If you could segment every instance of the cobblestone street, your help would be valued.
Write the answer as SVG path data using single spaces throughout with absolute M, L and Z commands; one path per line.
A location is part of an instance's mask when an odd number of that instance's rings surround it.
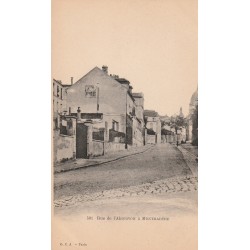
M 153 147 L 145 153 L 135 155 L 116 161 L 85 169 L 80 169 L 69 172 L 55 174 L 55 198 L 54 202 L 55 212 L 59 212 L 65 209 L 69 210 L 82 205 L 111 200 L 118 199 L 124 199 L 129 202 L 130 199 L 138 198 L 138 200 L 145 197 L 149 200 L 155 197 L 165 197 L 169 195 L 173 196 L 183 194 L 192 193 L 192 195 L 197 196 L 198 181 L 197 172 L 197 163 L 193 154 L 191 154 L 184 148 L 169 144 L 161 144 Z
M 72 196 L 68 196 L 67 198 L 59 199 L 54 202 L 55 207 L 60 207 L 77 205 L 79 203 L 90 201 L 94 201 L 98 200 L 105 199 L 135 196 L 140 196 L 150 194 L 157 195 L 165 192 L 166 193 L 183 192 L 196 191 L 198 186 L 197 177 L 193 176 L 189 176 L 185 177 L 172 178 L 163 180 L 155 181 L 151 183 L 147 183 L 135 186 L 131 186 L 126 188 L 122 188 L 107 190 L 90 194 L 82 195 L 80 194 Z

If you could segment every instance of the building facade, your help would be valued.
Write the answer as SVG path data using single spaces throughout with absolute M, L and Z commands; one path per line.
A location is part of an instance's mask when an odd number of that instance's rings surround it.
M 143 112 L 144 112 L 144 97 L 143 93 L 132 93 L 132 95 L 134 99 L 135 113 L 133 123 L 133 133 L 134 131 L 133 140 L 133 145 L 140 146 L 145 145 L 145 128 Z
M 66 101 L 67 97 L 67 89 L 70 85 L 63 85 L 61 81 L 53 79 L 52 91 L 53 107 L 53 160 L 55 163 L 70 159 L 74 159 L 76 155 L 76 117 L 71 117 L 67 115 L 67 105 Z
M 143 115 L 144 101 L 144 97 L 142 93 L 132 93 L 132 87 L 129 81 L 116 75 L 108 75 L 108 66 L 103 66 L 102 69 L 95 67 L 88 73 L 73 84 L 62 90 L 62 98 L 63 104 L 60 113 L 64 112 L 64 116 L 69 117 L 77 117 L 76 132 L 76 137 L 90 137 L 89 131 L 83 136 L 79 131 L 85 131 L 85 126 L 91 133 L 91 143 L 87 142 L 85 143 L 93 145 L 87 149 L 88 152 L 93 151 L 90 155 L 86 153 L 80 155 L 88 156 L 96 154 L 100 155 L 112 150 L 121 150 L 133 146 L 140 146 L 144 145 L 144 128 L 145 130 Z M 81 143 L 81 140 L 76 139 L 76 143 Z M 78 155 L 78 150 L 76 148 L 76 155 Z M 62 88 L 64 86 L 59 82 Z M 59 87 L 59 93 L 61 91 Z
M 189 114 L 187 119 L 188 123 L 187 134 L 187 140 L 191 142 L 196 138 L 193 138 L 193 117 L 196 107 L 198 104 L 198 88 L 193 94 L 190 100 L 189 109 Z
M 149 144 L 157 144 L 161 143 L 161 122 L 160 117 L 157 112 L 156 112 L 153 110 L 145 110 L 144 113 L 144 117 L 146 125 L 145 125 L 147 130 L 146 137 L 146 143 Z

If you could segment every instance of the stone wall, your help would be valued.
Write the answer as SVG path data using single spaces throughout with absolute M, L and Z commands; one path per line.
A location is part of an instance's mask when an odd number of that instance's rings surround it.
M 173 135 L 162 135 L 161 138 L 162 143 L 171 143 L 175 142 L 175 136 Z
M 64 160 L 73 159 L 75 158 L 76 151 L 76 147 L 75 136 L 71 136 L 63 135 L 59 134 L 59 131 L 54 131 L 54 143 L 53 147 L 54 157 L 53 155 L 54 162 L 60 162 Z
M 125 143 L 118 143 L 112 142 L 108 142 L 107 144 L 106 142 L 105 148 L 105 152 L 107 153 L 117 151 L 125 150 Z
M 92 141 L 92 145 L 93 151 L 92 156 L 99 156 L 104 154 L 104 142 L 102 141 L 94 140 Z
M 156 135 L 147 135 L 146 138 L 146 144 L 155 144 L 156 142 Z

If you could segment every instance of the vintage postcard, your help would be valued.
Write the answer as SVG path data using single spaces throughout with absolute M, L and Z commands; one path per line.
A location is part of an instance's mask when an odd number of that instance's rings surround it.
M 88 250 L 198 250 L 198 33 L 198 0 L 52 0 L 52 141 L 53 145 L 52 162 L 52 250 L 76 249 Z

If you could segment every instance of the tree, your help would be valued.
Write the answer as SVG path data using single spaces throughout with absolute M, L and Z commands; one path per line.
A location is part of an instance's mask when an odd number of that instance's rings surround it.
M 178 127 L 186 127 L 187 123 L 186 125 L 186 119 L 182 116 L 177 116 L 176 118 L 176 122 L 175 122 Z
M 187 126 L 187 122 L 185 118 L 182 116 L 178 115 L 176 116 L 171 116 L 170 121 L 170 126 L 174 128 L 175 128 L 175 129 L 177 133 L 177 130 L 183 127 L 186 127 Z

